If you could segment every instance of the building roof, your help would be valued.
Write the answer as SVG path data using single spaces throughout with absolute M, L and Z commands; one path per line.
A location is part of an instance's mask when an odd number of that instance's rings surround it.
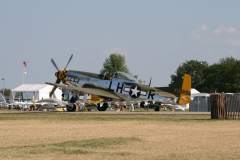
M 33 92 L 38 91 L 43 88 L 49 85 L 46 84 L 23 84 L 11 90 L 14 92 Z

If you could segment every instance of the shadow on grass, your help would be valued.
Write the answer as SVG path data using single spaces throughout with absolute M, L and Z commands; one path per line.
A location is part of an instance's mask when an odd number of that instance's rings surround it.
M 0 157 L 24 157 L 37 154 L 75 154 L 73 155 L 79 154 L 83 154 L 100 153 L 105 150 L 103 149 L 108 149 L 111 147 L 116 147 L 120 145 L 126 145 L 133 142 L 138 142 L 141 140 L 140 139 L 133 137 L 115 137 L 113 138 L 102 138 L 83 140 L 75 140 L 67 141 L 59 143 L 47 144 L 28 146 L 10 147 L 0 148 Z M 118 154 L 127 155 L 129 154 L 127 153 L 122 153 L 122 152 Z

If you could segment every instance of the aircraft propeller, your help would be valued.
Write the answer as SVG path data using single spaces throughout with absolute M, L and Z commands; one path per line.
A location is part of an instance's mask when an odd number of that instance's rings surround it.
M 66 70 L 66 69 L 71 61 L 73 57 L 73 55 L 72 53 L 64 69 Z
M 51 58 L 51 62 L 56 69 L 56 70 L 60 70 L 59 69 L 56 63 L 53 58 Z
M 51 62 L 56 69 L 58 71 L 56 72 L 55 73 L 56 78 L 57 78 L 55 83 L 59 84 L 59 83 L 63 82 L 62 83 L 66 84 L 67 82 L 67 70 L 66 70 L 73 57 L 73 55 L 72 53 L 64 69 L 62 70 L 59 69 L 56 63 L 53 58 L 51 58 Z M 55 86 L 54 86 L 49 95 L 51 98 L 54 93 L 57 87 Z

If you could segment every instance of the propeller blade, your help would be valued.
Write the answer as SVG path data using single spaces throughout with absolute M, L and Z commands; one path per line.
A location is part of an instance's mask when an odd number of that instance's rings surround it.
M 50 99 L 51 98 L 57 88 L 57 86 L 54 86 L 49 95 Z M 59 79 L 58 79 L 56 80 L 56 84 L 58 84 L 62 81 Z
M 51 58 L 51 62 L 55 68 L 59 71 L 59 69 L 53 58 Z
M 57 87 L 55 85 L 49 95 L 50 99 L 51 98 L 55 91 Z
M 73 57 L 73 55 L 72 53 L 64 69 L 68 68 L 67 67 L 71 61 Z

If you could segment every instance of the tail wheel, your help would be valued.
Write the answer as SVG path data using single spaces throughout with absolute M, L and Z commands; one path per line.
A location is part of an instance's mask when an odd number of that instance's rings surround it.
M 68 104 L 70 105 L 66 105 L 68 106 L 66 107 L 68 112 L 75 112 L 76 110 L 76 105 L 74 104 Z
M 98 103 L 97 107 L 98 111 L 106 111 L 109 105 L 107 105 L 109 104 L 105 102 L 103 103 Z

